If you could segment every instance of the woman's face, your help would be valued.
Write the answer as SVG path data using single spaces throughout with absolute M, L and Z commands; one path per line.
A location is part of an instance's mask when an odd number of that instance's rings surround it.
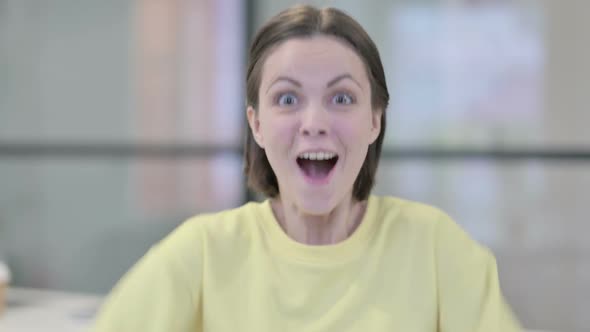
M 304 213 L 312 215 L 324 215 L 330 213 L 339 203 L 351 201 L 353 185 L 367 154 L 368 146 L 377 139 L 380 129 L 380 111 L 373 111 L 371 105 L 371 87 L 364 64 L 357 54 L 345 43 L 333 37 L 325 36 L 317 36 L 309 38 L 294 38 L 286 41 L 271 51 L 262 67 L 261 83 L 259 89 L 259 110 L 248 107 L 248 118 L 255 140 L 264 150 L 271 166 L 277 177 L 281 200 L 293 204 Z

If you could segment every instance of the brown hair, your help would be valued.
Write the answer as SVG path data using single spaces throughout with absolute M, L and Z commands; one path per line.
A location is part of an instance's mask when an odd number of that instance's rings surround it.
M 308 5 L 298 5 L 285 10 L 273 17 L 257 32 L 250 47 L 246 81 L 247 87 L 247 106 L 251 106 L 257 111 L 262 68 L 268 54 L 281 43 L 292 38 L 308 38 L 317 35 L 326 35 L 335 37 L 347 43 L 359 56 L 366 66 L 371 86 L 371 104 L 374 111 L 381 111 L 381 130 L 376 140 L 369 146 L 367 155 L 353 186 L 353 196 L 357 201 L 365 200 L 369 195 L 374 184 L 374 180 L 380 156 L 386 125 L 386 109 L 389 101 L 389 97 L 383 68 L 377 48 L 362 26 L 346 13 L 334 8 L 319 9 Z M 280 193 L 276 176 L 269 163 L 264 150 L 255 142 L 252 132 L 247 128 L 244 156 L 245 165 L 244 171 L 247 178 L 249 187 L 270 197 L 275 197 Z

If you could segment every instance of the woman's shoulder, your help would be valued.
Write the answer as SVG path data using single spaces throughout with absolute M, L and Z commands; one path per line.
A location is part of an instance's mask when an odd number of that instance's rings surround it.
M 461 241 L 462 242 L 472 242 L 471 238 L 453 218 L 446 212 L 440 208 L 430 204 L 392 196 L 372 196 L 373 204 L 377 214 L 384 224 L 396 225 L 396 229 L 402 228 L 407 231 L 413 230 L 422 235 L 427 234 L 434 240 L 442 238 Z
M 373 195 L 370 202 L 379 218 L 386 221 L 400 223 L 398 222 L 406 223 L 419 224 L 425 226 L 435 226 L 440 220 L 448 217 L 448 215 L 442 210 L 434 205 L 393 196 L 379 196 Z
M 217 238 L 248 233 L 255 226 L 256 222 L 264 212 L 264 205 L 267 202 L 248 202 L 238 207 L 214 212 L 201 213 L 193 216 L 187 219 L 178 226 L 169 236 L 172 240 L 178 241 L 195 242 L 199 241 L 204 237 L 209 237 L 213 236 Z
M 260 217 L 265 207 L 266 202 L 256 202 L 248 202 L 240 206 L 233 208 L 212 212 L 203 213 L 195 215 L 187 219 L 183 224 L 187 224 L 187 228 L 220 228 L 234 227 L 238 224 L 242 224 L 254 221 Z

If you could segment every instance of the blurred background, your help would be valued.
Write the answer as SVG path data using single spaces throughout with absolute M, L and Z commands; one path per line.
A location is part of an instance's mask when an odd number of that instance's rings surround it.
M 244 74 L 248 41 L 264 20 L 297 1 L 279 0 L 101 0 L 0 0 L 0 253 L 13 270 L 15 286 L 104 294 L 149 247 L 191 215 L 233 207 L 258 197 L 246 189 L 242 172 L 241 148 L 245 122 Z M 590 93 L 590 43 L 588 39 L 590 2 L 582 0 L 377 0 L 369 1 L 306 1 L 319 6 L 335 6 L 348 12 L 364 26 L 379 46 L 391 94 L 386 142 L 374 192 L 426 202 L 444 209 L 477 240 L 492 249 L 497 256 L 501 281 L 507 299 L 526 327 L 568 331 L 590 331 L 590 252 L 588 207 L 590 203 Z

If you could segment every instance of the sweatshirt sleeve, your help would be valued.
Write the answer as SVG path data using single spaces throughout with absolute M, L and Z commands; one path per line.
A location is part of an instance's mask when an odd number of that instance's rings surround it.
M 202 262 L 198 228 L 195 222 L 186 222 L 155 246 L 133 266 L 111 291 L 98 314 L 93 331 L 97 332 L 142 331 L 146 332 L 167 331 L 201 331 L 200 312 L 199 302 L 202 271 Z
M 439 332 L 510 332 L 523 331 L 502 294 L 499 283 L 496 261 L 491 252 L 474 241 L 452 220 L 444 214 L 437 224 L 437 235 L 436 256 L 439 305 Z

